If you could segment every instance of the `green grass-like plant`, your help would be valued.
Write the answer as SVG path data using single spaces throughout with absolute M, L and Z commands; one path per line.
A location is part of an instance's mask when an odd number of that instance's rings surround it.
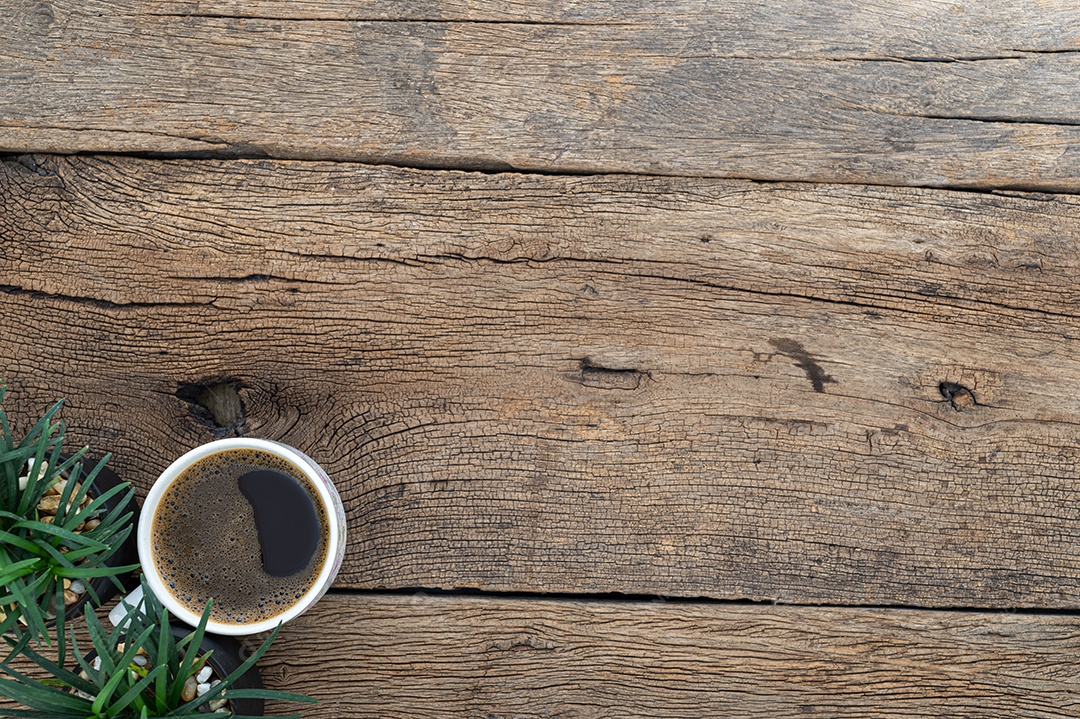
M 0 633 L 19 639 L 8 659 L 31 641 L 39 646 L 51 644 L 49 624 L 55 620 L 59 651 L 63 652 L 65 608 L 63 580 L 80 580 L 93 603 L 99 602 L 91 583 L 98 577 L 108 577 L 120 588 L 117 576 L 138 566 L 106 566 L 132 530 L 132 512 L 127 510 L 135 494 L 125 482 L 84 502 L 96 477 L 108 460 L 108 454 L 83 477 L 85 446 L 66 458 L 61 457 L 65 424 L 55 419 L 63 402 L 53 405 L 19 442 L 15 441 L 5 414 L 0 407 L 0 613 Z M 65 478 L 75 479 L 65 483 L 54 518 L 44 522 L 37 505 L 56 482 Z M 100 520 L 96 527 L 79 531 L 78 527 L 92 517 Z M 117 496 L 120 502 L 108 512 L 105 503 Z M 0 387 L 0 403 L 6 390 Z
M 240 717 L 225 709 L 200 713 L 199 706 L 221 699 L 259 698 L 303 702 L 316 702 L 308 696 L 264 689 L 230 689 L 234 682 L 256 663 L 274 641 L 280 626 L 235 670 L 223 678 L 205 694 L 189 701 L 182 699 L 184 684 L 201 671 L 211 653 L 199 654 L 211 608 L 209 600 L 196 630 L 179 640 L 175 639 L 170 627 L 168 613 L 143 582 L 144 602 L 129 613 L 127 622 L 108 632 L 88 604 L 84 616 L 94 650 L 101 662 L 79 655 L 73 628 L 70 641 L 82 672 L 69 670 L 26 647 L 21 653 L 52 676 L 47 682 L 32 679 L 6 665 L 0 665 L 0 670 L 14 679 L 0 679 L 0 695 L 19 702 L 31 709 L 7 711 L 9 716 L 31 719 L 149 719 L 169 717 Z M 144 651 L 145 666 L 135 662 L 140 648 Z

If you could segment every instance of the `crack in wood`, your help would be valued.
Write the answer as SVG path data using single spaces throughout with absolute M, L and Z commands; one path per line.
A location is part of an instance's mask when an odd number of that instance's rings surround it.
M 610 390 L 621 390 L 630 391 L 639 389 L 643 379 L 652 379 L 651 374 L 647 371 L 634 368 L 609 368 L 594 363 L 588 356 L 580 360 L 580 372 L 566 376 L 569 380 L 587 387 Z
M 207 302 L 119 302 L 97 298 L 33 290 L 13 285 L 0 285 L 0 293 L 18 297 L 26 297 L 36 300 L 45 299 L 58 300 L 97 307 L 103 309 L 153 308 L 158 307 L 173 307 L 216 306 L 213 301 Z
M 1080 121 L 1056 120 L 1047 120 L 1028 118 L 1015 118 L 999 116 L 957 115 L 919 113 L 881 113 L 901 117 L 908 117 L 920 119 L 965 121 L 981 123 L 1000 124 L 1034 125 L 1071 127 L 1080 126 Z
M 899 602 L 888 603 L 852 602 L 847 603 L 784 601 L 772 599 L 730 598 L 704 595 L 654 594 L 642 593 L 582 591 L 578 592 L 519 591 L 486 589 L 471 587 L 443 588 L 436 587 L 364 588 L 333 585 L 326 596 L 355 597 L 369 599 L 385 597 L 417 597 L 426 598 L 512 600 L 516 599 L 596 603 L 616 606 L 668 604 L 682 606 L 783 607 L 818 609 L 918 611 L 928 613 L 957 614 L 1003 614 L 1008 615 L 1080 617 L 1080 608 L 1007 607 L 979 604 L 929 606 Z
M 549 26 L 589 27 L 650 27 L 639 23 L 578 20 L 530 20 L 508 19 L 440 18 L 423 17 L 419 18 L 390 18 L 334 16 L 293 16 L 195 12 L 188 13 L 146 12 L 143 16 L 156 17 L 192 19 L 216 19 L 246 21 L 291 22 L 350 23 L 386 24 L 455 24 L 480 25 Z
M 918 189 L 965 194 L 1016 196 L 1080 196 L 1080 190 L 1069 186 L 1051 186 L 1021 182 L 976 184 L 950 182 L 932 183 L 903 183 L 833 178 L 826 181 L 784 176 L 768 177 L 725 172 L 712 173 L 696 172 L 685 173 L 659 170 L 639 171 L 629 169 L 617 170 L 566 168 L 557 169 L 511 165 L 504 162 L 463 159 L 457 162 L 405 160 L 392 156 L 356 156 L 342 157 L 331 154 L 281 154 L 247 143 L 233 143 L 222 149 L 214 150 L 134 151 L 110 151 L 76 152 L 71 154 L 87 157 L 149 159 L 160 161 L 199 161 L 268 160 L 287 162 L 330 162 L 375 168 L 381 166 L 421 172 L 475 173 L 481 175 L 505 175 L 596 178 L 619 177 L 709 179 L 749 182 L 766 186 L 801 185 L 828 185 L 901 189 Z M 36 151 L 28 147 L 16 150 L 0 151 L 0 162 L 12 160 Z

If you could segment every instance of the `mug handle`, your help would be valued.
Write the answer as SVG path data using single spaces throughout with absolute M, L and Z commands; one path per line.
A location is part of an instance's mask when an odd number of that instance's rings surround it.
M 144 604 L 144 594 L 143 587 L 141 584 L 120 600 L 116 606 L 110 611 L 108 616 L 109 620 L 114 627 L 121 627 L 125 628 L 130 621 L 128 615 Z

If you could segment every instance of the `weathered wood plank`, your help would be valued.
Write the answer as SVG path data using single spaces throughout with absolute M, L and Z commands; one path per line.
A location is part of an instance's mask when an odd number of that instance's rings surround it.
M 245 415 L 240 431 L 289 441 L 319 459 L 341 485 L 351 521 L 350 546 L 339 584 L 350 587 L 465 587 L 517 591 L 613 592 L 837 603 L 1076 608 L 1080 599 L 1080 507 L 1073 501 L 1080 436 L 1076 198 L 670 178 L 531 176 L 381 169 L 341 163 L 145 161 L 121 158 L 26 158 L 0 165 L 0 298 L 4 320 L 0 357 L 13 415 L 24 420 L 57 396 L 67 396 L 74 434 L 117 453 L 116 468 L 144 489 L 174 456 L 217 433 L 185 400 L 184 386 L 224 377 L 239 384 Z
M 318 696 L 322 703 L 304 711 L 306 717 L 571 717 L 589 719 L 602 717 L 695 718 L 733 716 L 775 719 L 814 717 L 1074 717 L 1080 704 L 1080 686 L 1074 660 L 1080 644 L 1076 617 L 877 610 L 420 597 L 331 596 L 284 629 L 262 666 L 268 685 Z
M 993 55 L 1001 52 L 1056 51 L 1080 48 L 1078 18 L 1067 4 L 1013 0 L 973 3 L 919 0 L 899 6 L 886 0 L 792 0 L 783 4 L 772 0 L 737 0 L 720 4 L 706 0 L 588 0 L 562 0 L 502 2 L 483 0 L 398 0 L 394 2 L 307 0 L 143 0 L 137 7 L 144 13 L 178 16 L 294 20 L 350 20 L 539 23 L 625 23 L 706 27 L 722 48 L 774 56 L 784 53 L 799 57 L 815 55 L 874 57 L 956 58 Z
M 267 0 L 256 4 L 91 0 L 7 0 L 0 8 L 10 20 L 0 28 L 0 151 L 106 151 L 243 153 L 305 159 L 348 159 L 430 167 L 513 168 L 562 172 L 620 172 L 942 186 L 1021 187 L 1074 192 L 1080 189 L 1080 92 L 1080 11 L 1073 5 L 1000 0 L 977 7 L 958 3 L 740 2 L 707 9 L 703 2 L 631 3 L 625 13 L 610 3 L 514 3 L 485 7 L 472 2 L 357 4 L 334 8 L 318 0 L 297 5 Z
M 369 719 L 467 717 L 565 718 L 636 717 L 686 719 L 725 716 L 785 718 L 904 717 L 1011 717 L 1033 719 L 1074 717 L 1080 704 L 1080 684 L 1075 659 L 1080 643 L 1076 616 L 625 601 L 618 602 L 442 596 L 350 595 L 331 593 L 305 614 L 283 627 L 272 649 L 258 664 L 266 687 L 305 693 L 320 700 L 319 705 L 268 704 L 268 715 L 281 716 L 300 709 L 307 719 Z M 28 661 L 17 660 L 18 670 L 40 675 Z M 262 635 L 243 640 L 252 649 L 262 641 Z

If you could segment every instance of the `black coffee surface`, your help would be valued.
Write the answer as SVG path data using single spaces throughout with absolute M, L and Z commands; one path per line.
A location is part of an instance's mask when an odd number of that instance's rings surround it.
M 314 583 L 326 559 L 328 520 L 311 484 L 297 468 L 275 456 L 255 450 L 237 449 L 215 453 L 192 465 L 166 490 L 152 523 L 152 547 L 163 581 L 180 603 L 200 616 L 208 598 L 213 598 L 212 619 L 233 624 L 253 623 L 269 619 L 291 608 Z
M 290 475 L 275 469 L 258 469 L 242 475 L 238 480 L 240 491 L 252 506 L 261 552 L 263 568 L 268 574 L 278 577 L 292 576 L 307 567 L 318 546 L 322 532 L 316 504 L 305 488 Z

